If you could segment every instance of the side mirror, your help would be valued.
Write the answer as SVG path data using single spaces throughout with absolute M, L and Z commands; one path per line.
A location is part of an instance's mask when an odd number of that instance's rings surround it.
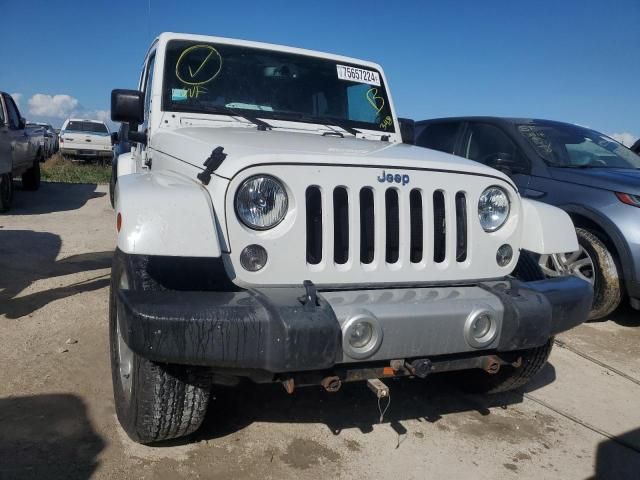
M 400 125 L 400 130 L 401 138 L 403 143 L 413 145 L 415 142 L 415 121 L 411 119 L 403 118 L 398 118 Z
M 26 127 L 26 119 L 24 117 L 20 117 L 19 122 L 19 129 L 25 129 Z
M 118 143 L 119 139 L 118 137 L 118 133 L 117 132 L 113 132 L 112 134 L 111 132 L 111 140 L 112 144 L 114 144 Z
M 116 89 L 111 92 L 111 117 L 112 121 L 117 122 L 137 123 L 139 124 L 144 122 L 144 96 L 142 92 L 135 90 L 130 90 Z

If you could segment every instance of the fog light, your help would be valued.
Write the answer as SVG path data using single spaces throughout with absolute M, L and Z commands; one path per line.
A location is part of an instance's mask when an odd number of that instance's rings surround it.
M 481 308 L 472 312 L 466 320 L 464 328 L 464 334 L 468 344 L 475 348 L 483 348 L 488 346 L 496 339 L 498 332 L 498 321 L 491 309 L 485 308 Z
M 359 321 L 352 325 L 349 331 L 349 342 L 352 347 L 357 348 L 362 348 L 366 346 L 371 340 L 373 336 L 373 329 L 372 325 L 368 322 L 364 321 Z
M 354 359 L 362 359 L 370 357 L 375 354 L 382 342 L 383 336 L 383 331 L 376 317 L 369 311 L 363 310 L 348 318 L 342 325 L 342 342 L 344 353 L 348 356 Z
M 487 314 L 482 314 L 477 317 L 471 326 L 471 333 L 475 339 L 480 339 L 486 335 L 489 331 L 491 326 L 491 317 Z
M 261 270 L 265 265 L 268 258 L 266 250 L 262 246 L 253 244 L 248 246 L 243 249 L 240 255 L 240 262 L 243 268 L 248 271 L 253 272 Z
M 500 267 L 504 267 L 508 265 L 511 261 L 513 257 L 513 251 L 512 247 L 508 244 L 504 244 L 498 248 L 496 255 L 496 259 L 497 263 Z

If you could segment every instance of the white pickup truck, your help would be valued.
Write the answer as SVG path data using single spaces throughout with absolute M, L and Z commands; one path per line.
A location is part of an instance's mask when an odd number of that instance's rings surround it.
M 391 394 L 381 379 L 398 376 L 422 378 L 442 371 L 464 370 L 466 387 L 493 393 L 521 386 L 545 365 L 555 335 L 586 320 L 592 297 L 590 284 L 574 277 L 545 280 L 526 250 L 543 254 L 576 250 L 578 246 L 571 219 L 557 208 L 520 197 L 512 181 L 503 173 L 467 160 L 403 143 L 401 130 L 412 140 L 411 122 L 399 123 L 383 70 L 376 63 L 296 48 L 207 36 L 164 33 L 153 42 L 146 56 L 138 90 L 113 90 L 111 98 L 112 120 L 129 123 L 133 151 L 118 156 L 115 195 L 117 236 L 110 295 L 110 343 L 116 414 L 127 433 L 136 441 L 150 443 L 189 434 L 199 427 L 216 384 L 232 385 L 241 376 L 256 382 L 280 382 L 290 394 L 299 386 L 317 384 L 334 393 L 346 381 L 364 380 L 382 401 Z
M 8 93 L 0 92 L 0 212 L 5 212 L 9 210 L 12 204 L 14 187 L 13 180 L 15 176 L 21 176 L 23 189 L 28 190 L 37 190 L 40 185 L 40 163 L 44 158 L 43 145 L 36 136 L 32 136 L 26 128 L 26 121 L 21 115 L 12 97 Z
M 60 152 L 65 156 L 78 158 L 86 160 L 100 160 L 111 159 L 112 155 L 112 144 L 111 135 L 107 126 L 104 122 L 96 120 L 70 118 L 65 121 L 62 126 L 59 138 L 60 146 Z

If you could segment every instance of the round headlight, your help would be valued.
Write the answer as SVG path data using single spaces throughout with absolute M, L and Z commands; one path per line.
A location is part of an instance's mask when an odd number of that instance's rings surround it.
M 261 230 L 272 228 L 282 221 L 288 209 L 288 198 L 285 190 L 282 184 L 274 178 L 269 176 L 254 176 L 244 181 L 236 193 L 235 204 L 237 215 L 244 224 L 252 229 Z
M 507 193 L 500 187 L 493 186 L 484 190 L 479 199 L 478 206 L 478 214 L 481 226 L 487 232 L 494 232 L 503 226 L 509 216 L 510 208 L 510 202 Z

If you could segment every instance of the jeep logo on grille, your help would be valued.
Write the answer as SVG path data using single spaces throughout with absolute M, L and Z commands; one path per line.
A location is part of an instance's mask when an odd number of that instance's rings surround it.
M 398 183 L 403 185 L 403 186 L 409 183 L 410 179 L 409 175 L 404 174 L 404 175 L 397 174 L 387 173 L 383 170 L 382 174 L 377 178 L 380 183 L 388 182 L 389 183 Z

